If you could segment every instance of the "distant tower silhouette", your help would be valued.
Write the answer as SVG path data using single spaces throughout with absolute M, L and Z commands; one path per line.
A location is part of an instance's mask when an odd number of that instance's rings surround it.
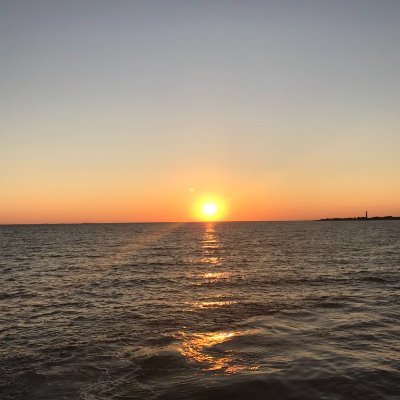
M 368 212 L 366 210 L 365 218 L 368 219 Z

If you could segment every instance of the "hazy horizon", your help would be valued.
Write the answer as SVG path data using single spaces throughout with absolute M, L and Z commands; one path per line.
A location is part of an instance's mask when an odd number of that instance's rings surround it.
M 273 223 L 278 222 L 322 222 L 326 218 L 329 220 L 336 218 L 344 220 L 357 218 L 364 219 L 363 215 L 342 216 L 329 217 L 323 217 L 315 219 L 286 219 L 288 220 L 281 219 L 261 220 L 263 219 L 255 220 L 243 220 L 221 219 L 209 221 L 205 220 L 178 220 L 148 221 L 103 221 L 99 222 L 93 221 L 94 222 L 79 221 L 57 222 L 52 222 L 12 223 L 0 223 L 0 226 L 25 225 L 63 225 L 108 224 L 204 224 L 227 223 L 251 223 L 253 222 L 258 223 L 269 222 Z M 398 215 L 372 215 L 367 218 L 372 221 L 376 218 L 380 218 L 391 217 L 400 218 Z

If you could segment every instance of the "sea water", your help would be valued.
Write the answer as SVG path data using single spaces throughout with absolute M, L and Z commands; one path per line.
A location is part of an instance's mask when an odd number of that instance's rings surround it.
M 352 221 L 348 222 L 271 222 L 60 225 L 0 226 L 0 344 L 0 398 L 5 399 L 384 399 L 400 399 L 400 221 Z

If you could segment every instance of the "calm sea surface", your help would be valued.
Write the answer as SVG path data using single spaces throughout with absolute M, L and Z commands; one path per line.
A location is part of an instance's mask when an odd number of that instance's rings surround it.
M 141 224 L 0 226 L 0 399 L 298 399 L 400 399 L 400 221 L 354 221 L 348 222 Z

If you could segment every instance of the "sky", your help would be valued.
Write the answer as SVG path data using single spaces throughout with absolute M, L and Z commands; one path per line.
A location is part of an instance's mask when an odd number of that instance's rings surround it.
M 300 220 L 339 216 L 378 215 L 400 215 L 400 75 L 400 2 L 359 0 L 201 1 L 83 1 L 12 1 L 0 0 L 0 223 L 183 221 L 197 220 L 193 208 L 199 199 L 213 197 L 224 203 L 226 220 Z

